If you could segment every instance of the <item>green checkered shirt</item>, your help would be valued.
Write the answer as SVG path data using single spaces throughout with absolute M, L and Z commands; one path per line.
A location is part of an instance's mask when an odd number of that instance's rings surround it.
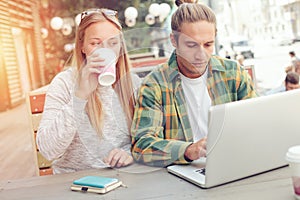
M 154 166 L 167 166 L 174 163 L 181 164 L 189 163 L 184 157 L 185 148 L 193 142 L 193 135 L 187 112 L 183 90 L 177 64 L 175 51 L 170 58 L 168 63 L 156 69 L 144 79 L 143 83 L 140 88 L 131 129 L 132 135 L 132 154 L 135 160 L 139 162 Z M 215 56 L 211 57 L 208 70 L 207 87 L 213 105 L 222 104 L 230 102 L 255 97 L 257 96 L 251 79 L 247 72 L 233 61 Z

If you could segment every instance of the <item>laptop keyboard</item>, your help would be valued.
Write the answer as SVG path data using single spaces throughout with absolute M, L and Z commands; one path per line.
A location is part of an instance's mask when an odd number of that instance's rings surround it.
M 195 170 L 195 172 L 199 173 L 200 174 L 205 175 L 205 168 L 203 168 Z

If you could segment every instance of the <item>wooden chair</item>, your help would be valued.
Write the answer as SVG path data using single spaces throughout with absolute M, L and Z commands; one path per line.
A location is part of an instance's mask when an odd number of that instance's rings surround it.
M 53 171 L 51 167 L 51 161 L 49 161 L 42 156 L 36 144 L 36 136 L 38 128 L 42 115 L 44 109 L 44 105 L 47 87 L 48 86 L 46 86 L 39 89 L 29 92 L 27 96 L 27 101 L 26 99 L 27 104 L 30 122 L 31 130 L 32 143 L 34 155 L 36 170 L 36 175 L 38 176 L 49 175 L 53 174 Z
M 255 71 L 254 65 L 247 65 L 249 66 L 244 66 L 244 69 L 247 71 L 251 78 L 253 82 L 254 86 L 254 88 L 257 88 L 257 83 Z
M 142 59 L 146 59 L 150 58 L 154 59 L 155 58 L 155 54 L 152 52 L 148 52 L 146 53 L 141 53 L 133 54 L 129 55 L 131 61 L 136 61 Z

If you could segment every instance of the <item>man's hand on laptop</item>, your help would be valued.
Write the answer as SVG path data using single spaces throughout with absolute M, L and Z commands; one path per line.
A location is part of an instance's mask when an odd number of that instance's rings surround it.
M 190 145 L 186 148 L 184 156 L 188 159 L 191 160 L 196 160 L 200 158 L 201 157 L 206 157 L 206 151 L 207 137 L 205 137 L 200 140 Z

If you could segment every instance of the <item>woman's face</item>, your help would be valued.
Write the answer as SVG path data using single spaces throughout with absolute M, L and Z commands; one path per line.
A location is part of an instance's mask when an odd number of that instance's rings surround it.
M 112 49 L 115 53 L 117 57 L 119 57 L 121 46 L 120 34 L 120 30 L 111 22 L 107 21 L 102 21 L 104 22 L 99 22 L 91 24 L 88 28 L 86 28 L 83 41 L 82 52 L 88 56 L 97 48 L 107 48 Z

